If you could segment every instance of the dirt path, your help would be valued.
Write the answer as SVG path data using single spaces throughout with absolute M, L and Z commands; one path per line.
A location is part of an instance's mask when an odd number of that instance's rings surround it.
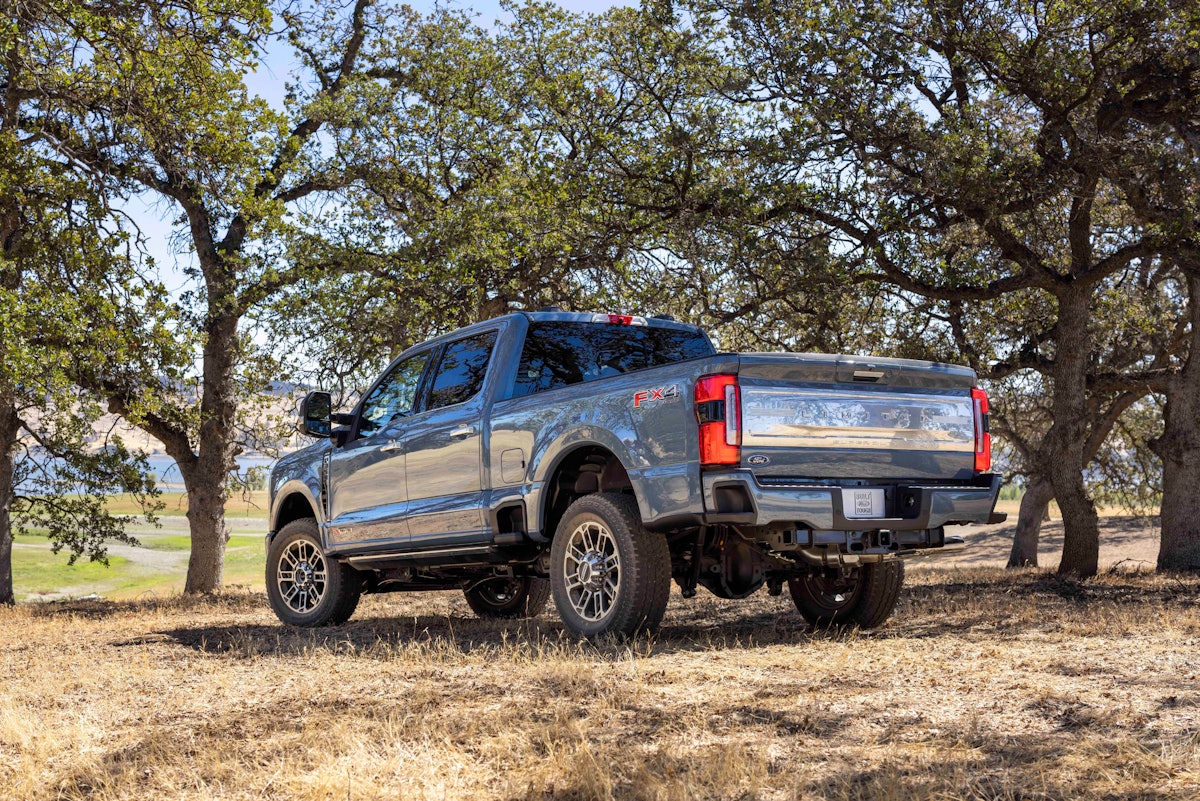
M 141 546 L 134 546 L 123 544 L 109 544 L 107 548 L 109 555 L 126 559 L 136 567 L 144 567 L 157 571 L 168 571 L 175 570 L 188 562 L 188 551 L 153 549 Z M 14 543 L 13 550 L 39 550 L 49 552 L 52 546 L 48 542 L 44 544 L 22 543 Z
M 1100 544 L 1099 569 L 1105 570 L 1119 563 L 1122 567 L 1139 568 L 1153 568 L 1157 558 L 1160 531 L 1158 517 L 1104 516 L 1100 518 Z M 964 537 L 968 545 L 965 551 L 923 560 L 914 560 L 911 566 L 950 567 L 1004 567 L 1008 560 L 1015 528 L 1015 513 L 1005 523 L 989 526 L 967 526 L 947 527 L 947 533 Z M 1043 568 L 1056 568 L 1060 560 L 1063 543 L 1063 525 L 1060 519 L 1043 524 L 1039 546 L 1039 566 Z

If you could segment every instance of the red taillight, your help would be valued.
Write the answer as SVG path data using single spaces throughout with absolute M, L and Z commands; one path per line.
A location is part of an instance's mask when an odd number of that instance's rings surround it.
M 991 467 L 991 442 L 988 418 L 989 408 L 988 399 L 985 391 L 979 388 L 972 388 L 971 393 L 974 414 L 975 450 L 974 468 L 976 472 L 987 472 Z
M 718 374 L 700 377 L 695 386 L 695 407 L 699 433 L 700 462 L 702 466 L 735 465 L 740 464 L 740 402 L 736 374 Z
M 608 322 L 614 324 L 631 325 L 633 321 L 633 316 L 627 315 L 611 314 L 607 314 Z

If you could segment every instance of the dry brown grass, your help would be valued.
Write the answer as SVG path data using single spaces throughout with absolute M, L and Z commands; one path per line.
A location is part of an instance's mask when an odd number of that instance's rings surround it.
M 258 594 L 231 595 L 207 601 L 95 602 L 0 609 L 0 797 L 12 799 L 714 799 L 1188 799 L 1200 797 L 1200 579 L 1115 573 L 1079 585 L 1035 572 L 913 570 L 900 608 L 890 625 L 877 631 L 810 632 L 784 599 L 759 595 L 744 602 L 674 598 L 662 633 L 625 644 L 582 644 L 568 638 L 550 612 L 530 623 L 504 624 L 474 620 L 459 596 L 449 593 L 369 597 L 349 625 L 313 632 L 279 627 Z

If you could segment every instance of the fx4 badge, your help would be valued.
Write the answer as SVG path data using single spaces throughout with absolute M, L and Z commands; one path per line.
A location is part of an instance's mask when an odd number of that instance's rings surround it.
M 633 400 L 633 404 L 634 408 L 639 408 L 644 405 L 668 399 L 673 399 L 679 397 L 679 390 L 677 385 L 673 385 L 645 390 L 634 393 Z

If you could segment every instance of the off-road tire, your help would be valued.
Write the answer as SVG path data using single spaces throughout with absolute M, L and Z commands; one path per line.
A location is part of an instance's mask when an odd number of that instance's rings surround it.
M 482 618 L 514 619 L 535 617 L 544 609 L 551 594 L 550 582 L 546 579 L 530 577 L 508 578 L 499 577 L 475 583 L 463 590 L 466 601 L 475 614 Z
M 556 530 L 551 550 L 550 580 L 555 604 L 566 627 L 579 636 L 590 638 L 608 635 L 623 637 L 656 630 L 661 622 L 669 599 L 671 576 L 670 552 L 664 535 L 643 527 L 635 498 L 621 493 L 599 493 L 579 498 L 567 509 Z M 583 594 L 579 582 L 593 575 L 590 568 L 581 568 L 583 561 L 596 560 L 602 554 L 609 556 L 604 548 L 594 551 L 579 548 L 580 535 L 590 532 L 598 537 L 601 530 L 608 534 L 600 538 L 616 558 L 617 585 L 605 608 L 590 616 L 578 610 Z M 595 591 L 603 594 L 611 567 L 601 576 L 601 588 Z
M 835 580 L 828 576 L 814 576 L 791 579 L 789 583 L 790 594 L 796 607 L 809 623 L 815 627 L 843 625 L 856 625 L 862 628 L 874 628 L 883 624 L 890 616 L 898 600 L 905 573 L 904 563 L 899 559 L 862 565 L 852 572 L 852 586 L 842 588 L 842 600 L 834 600 Z
M 269 601 L 278 618 L 286 624 L 303 627 L 316 627 L 343 623 L 351 617 L 360 598 L 363 583 L 360 574 L 351 567 L 326 556 L 321 545 L 316 521 L 312 518 L 302 518 L 286 524 L 271 541 L 266 559 L 266 588 Z M 315 596 L 307 591 L 303 601 L 298 600 L 301 592 L 299 579 L 287 580 L 288 567 L 293 577 L 299 576 L 294 558 L 309 555 L 323 567 L 323 577 L 318 588 L 315 578 L 312 585 Z M 313 575 L 320 575 L 321 571 L 315 571 Z

